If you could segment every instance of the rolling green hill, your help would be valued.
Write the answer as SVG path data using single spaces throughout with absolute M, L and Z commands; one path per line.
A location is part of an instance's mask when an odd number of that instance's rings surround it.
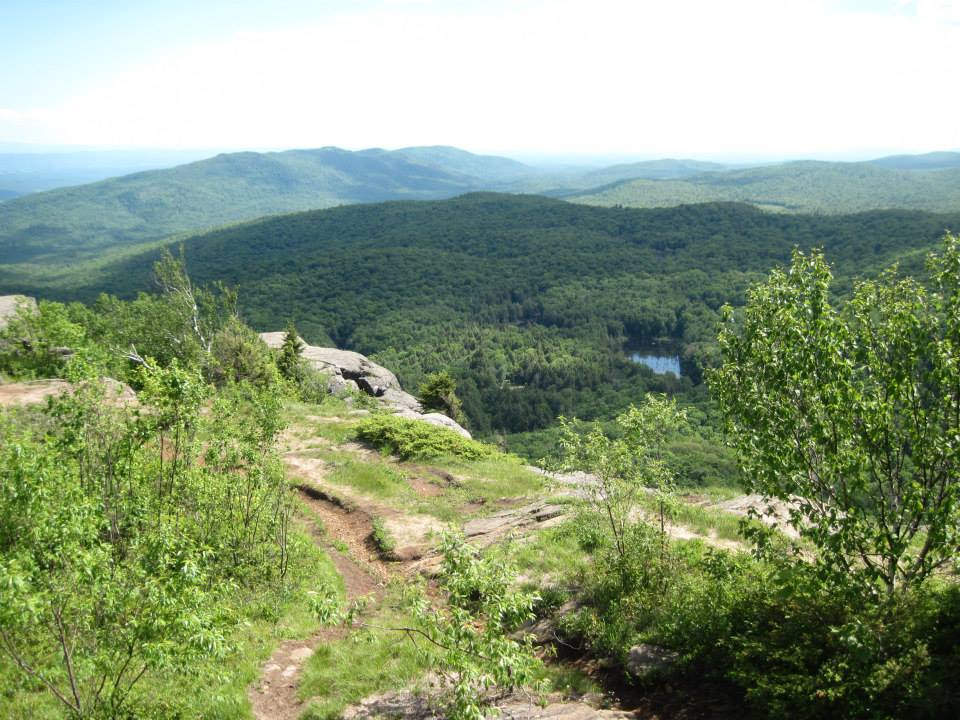
M 662 159 L 626 164 L 619 164 L 583 174 L 580 181 L 586 185 L 595 187 L 628 179 L 644 179 L 657 180 L 685 178 L 707 172 L 717 172 L 729 169 L 723 164 L 686 159 Z
M 632 180 L 616 183 L 604 188 L 567 197 L 571 201 L 603 206 L 658 207 L 687 203 L 725 201 L 747 202 L 762 208 L 784 212 L 846 213 L 880 209 L 898 208 L 943 212 L 960 210 L 960 167 L 926 171 L 897 169 L 872 163 L 843 163 L 802 161 L 769 166 L 704 174 L 677 180 Z
M 870 164 L 880 167 L 905 170 L 931 170 L 953 168 L 960 168 L 960 152 L 932 152 L 918 155 L 901 155 L 889 156 L 872 160 Z
M 176 236 L 250 220 L 270 214 L 396 199 L 438 199 L 478 190 L 546 194 L 587 204 L 662 207 L 706 201 L 744 201 L 768 209 L 793 212 L 848 212 L 884 208 L 902 208 L 935 211 L 960 210 L 960 167 L 955 167 L 957 152 L 884 158 L 868 163 L 797 162 L 741 170 L 697 160 L 664 159 L 592 169 L 546 172 L 505 158 L 475 155 L 455 148 L 438 146 L 352 152 L 334 148 L 266 153 L 231 153 L 172 168 L 142 172 L 84 185 L 0 200 L 0 288 L 21 283 L 59 283 L 82 267 L 103 265 Z
M 814 216 L 765 213 L 744 204 L 710 204 L 647 210 L 589 207 L 533 196 L 480 193 L 442 201 L 356 205 L 268 218 L 186 239 L 184 245 L 190 272 L 198 282 L 224 281 L 239 288 L 243 317 L 260 330 L 280 330 L 292 318 L 307 341 L 336 344 L 370 354 L 398 372 L 405 386 L 415 389 L 426 373 L 445 368 L 457 375 L 465 409 L 475 431 L 516 433 L 547 427 L 561 414 L 602 418 L 638 399 L 646 390 L 675 391 L 697 404 L 704 398 L 698 370 L 710 354 L 721 304 L 743 302 L 745 290 L 776 264 L 787 263 L 792 248 L 822 246 L 837 269 L 841 291 L 856 274 L 869 274 L 899 259 L 906 270 L 918 269 L 926 252 L 936 246 L 945 228 L 960 229 L 960 216 L 901 211 L 880 211 L 848 216 Z M 91 298 L 100 290 L 126 294 L 149 286 L 149 270 L 157 250 L 100 269 L 86 287 L 45 287 L 42 294 Z M 659 376 L 627 360 L 625 349 L 635 347 L 680 354 L 685 377 Z
M 423 199 L 449 196 L 508 180 L 533 171 L 508 159 L 473 155 L 454 148 L 407 148 L 392 152 L 376 149 L 354 152 L 331 148 L 270 153 L 231 153 L 173 168 L 133 174 L 86 185 L 33 194 L 0 204 L 0 264 L 64 264 L 136 244 L 157 240 L 175 233 L 219 226 L 280 212 L 400 198 Z

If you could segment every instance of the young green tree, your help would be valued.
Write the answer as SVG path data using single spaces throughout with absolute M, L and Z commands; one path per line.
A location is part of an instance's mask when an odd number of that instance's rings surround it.
M 129 717 L 131 693 L 146 673 L 162 668 L 175 668 L 193 659 L 217 655 L 223 648 L 222 624 L 211 596 L 212 574 L 204 555 L 210 551 L 187 528 L 183 496 L 190 496 L 190 436 L 199 408 L 199 375 L 176 369 L 151 372 L 150 412 L 133 415 L 111 406 L 99 381 L 77 382 L 75 391 L 50 403 L 46 433 L 0 423 L 0 517 L 0 648 L 24 674 L 55 696 L 73 718 Z
M 628 552 L 627 544 L 630 527 L 635 522 L 640 494 L 653 490 L 658 497 L 661 544 L 665 541 L 666 519 L 670 504 L 670 491 L 674 484 L 673 472 L 663 457 L 667 435 L 686 427 L 686 412 L 676 407 L 676 401 L 650 393 L 639 407 L 633 406 L 616 418 L 621 433 L 619 437 L 610 438 L 597 423 L 585 434 L 579 433 L 575 423 L 561 417 L 561 469 L 589 471 L 596 476 L 596 482 L 588 485 L 594 507 L 605 519 L 619 556 L 624 559 Z
M 304 345 L 299 336 L 293 322 L 289 321 L 277 361 L 277 366 L 282 376 L 292 381 L 298 381 L 302 374 L 302 360 L 301 355 Z
M 791 502 L 790 522 L 818 547 L 821 565 L 834 573 L 862 575 L 869 585 L 879 583 L 889 594 L 922 583 L 934 570 L 955 558 L 960 545 L 960 309 L 960 238 L 947 234 L 942 254 L 929 257 L 930 288 L 909 278 L 899 279 L 893 270 L 856 286 L 853 297 L 839 309 L 830 303 L 831 272 L 822 254 L 794 253 L 791 268 L 772 272 L 767 282 L 753 289 L 740 319 L 727 307 L 719 338 L 724 364 L 709 374 L 709 380 L 745 469 L 748 489 Z
M 459 423 L 465 423 L 460 399 L 456 396 L 456 380 L 445 370 L 429 374 L 419 388 L 420 399 L 424 408 L 428 410 L 438 410 Z

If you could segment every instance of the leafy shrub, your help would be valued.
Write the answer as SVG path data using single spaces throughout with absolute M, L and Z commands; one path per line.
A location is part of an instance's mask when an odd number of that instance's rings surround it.
M 81 349 L 89 349 L 84 328 L 73 320 L 68 307 L 60 303 L 41 301 L 36 309 L 25 303 L 19 306 L 16 313 L 10 320 L 8 325 L 0 331 L 0 372 L 16 378 L 28 379 L 63 376 L 72 353 Z
M 580 610 L 561 618 L 560 630 L 595 654 L 624 660 L 631 645 L 648 641 L 680 652 L 682 670 L 734 684 L 760 717 L 806 720 L 924 718 L 956 717 L 958 712 L 957 671 L 960 666 L 960 589 L 952 585 L 906 593 L 892 603 L 882 596 L 865 596 L 852 580 L 841 584 L 827 578 L 813 565 L 785 554 L 760 561 L 743 553 L 735 555 L 693 543 L 673 544 L 664 558 L 651 531 L 637 525 L 627 543 L 628 552 L 623 558 L 611 548 L 611 540 L 596 533 L 601 524 L 578 521 L 582 543 L 594 552 L 594 564 L 584 579 Z
M 0 543 L 0 649 L 31 683 L 48 688 L 72 718 L 143 717 L 132 709 L 138 683 L 144 676 L 174 673 L 220 657 L 227 652 L 227 633 L 235 619 L 227 607 L 240 588 L 265 592 L 283 585 L 289 563 L 290 497 L 281 466 L 272 449 L 280 428 L 278 399 L 269 391 L 238 383 L 217 398 L 209 415 L 200 412 L 209 392 L 197 368 L 181 369 L 175 360 L 166 369 L 140 367 L 140 409 L 131 412 L 104 402 L 102 383 L 79 383 L 75 392 L 50 401 L 43 428 L 22 427 L 0 417 Z
M 476 460 L 488 457 L 496 452 L 493 447 L 464 437 L 452 430 L 425 422 L 391 415 L 380 415 L 367 418 L 359 424 L 356 431 L 358 438 L 371 444 L 379 449 L 387 451 L 403 459 L 429 459 L 447 456 L 454 456 L 469 460 Z
M 533 608 L 539 600 L 538 594 L 514 590 L 515 574 L 509 563 L 483 557 L 460 537 L 447 534 L 442 538 L 440 548 L 443 559 L 437 582 L 447 594 L 447 608 L 439 610 L 429 603 L 425 594 L 421 594 L 415 608 L 415 614 L 424 634 L 434 646 L 434 668 L 452 685 L 446 716 L 454 720 L 481 720 L 486 717 L 491 690 L 508 691 L 534 684 L 542 665 L 534 650 L 531 635 L 516 639 L 510 634 L 524 623 L 534 618 Z
M 210 377 L 216 384 L 246 381 L 263 388 L 274 384 L 278 381 L 278 372 L 268 347 L 253 330 L 236 318 L 232 318 L 214 335 L 211 345 Z

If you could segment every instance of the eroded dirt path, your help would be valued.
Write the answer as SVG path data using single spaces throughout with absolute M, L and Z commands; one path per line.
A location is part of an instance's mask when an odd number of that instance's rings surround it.
M 369 518 L 360 513 L 348 511 L 301 490 L 301 498 L 315 518 L 323 522 L 322 530 L 311 517 L 304 520 L 317 544 L 327 552 L 344 583 L 347 603 L 363 597 L 372 597 L 375 603 L 382 595 L 387 573 L 382 563 L 365 546 L 370 530 Z M 319 644 L 340 639 L 349 631 L 344 627 L 322 628 L 307 639 L 287 640 L 276 648 L 262 668 L 259 681 L 248 689 L 248 696 L 254 716 L 258 720 L 296 720 L 305 707 L 296 695 L 303 667 Z M 348 552 L 341 552 L 333 546 L 334 541 L 345 544 Z

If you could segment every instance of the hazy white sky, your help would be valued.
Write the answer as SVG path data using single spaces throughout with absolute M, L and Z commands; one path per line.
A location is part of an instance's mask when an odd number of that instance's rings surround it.
M 455 1 L 430 0 L 229 2 L 225 0 L 83 1 L 2 0 L 0 14 L 0 141 L 141 147 L 270 148 L 337 146 L 350 148 L 448 144 L 479 152 L 686 156 L 827 156 L 960 148 L 960 0 L 723 0 Z

